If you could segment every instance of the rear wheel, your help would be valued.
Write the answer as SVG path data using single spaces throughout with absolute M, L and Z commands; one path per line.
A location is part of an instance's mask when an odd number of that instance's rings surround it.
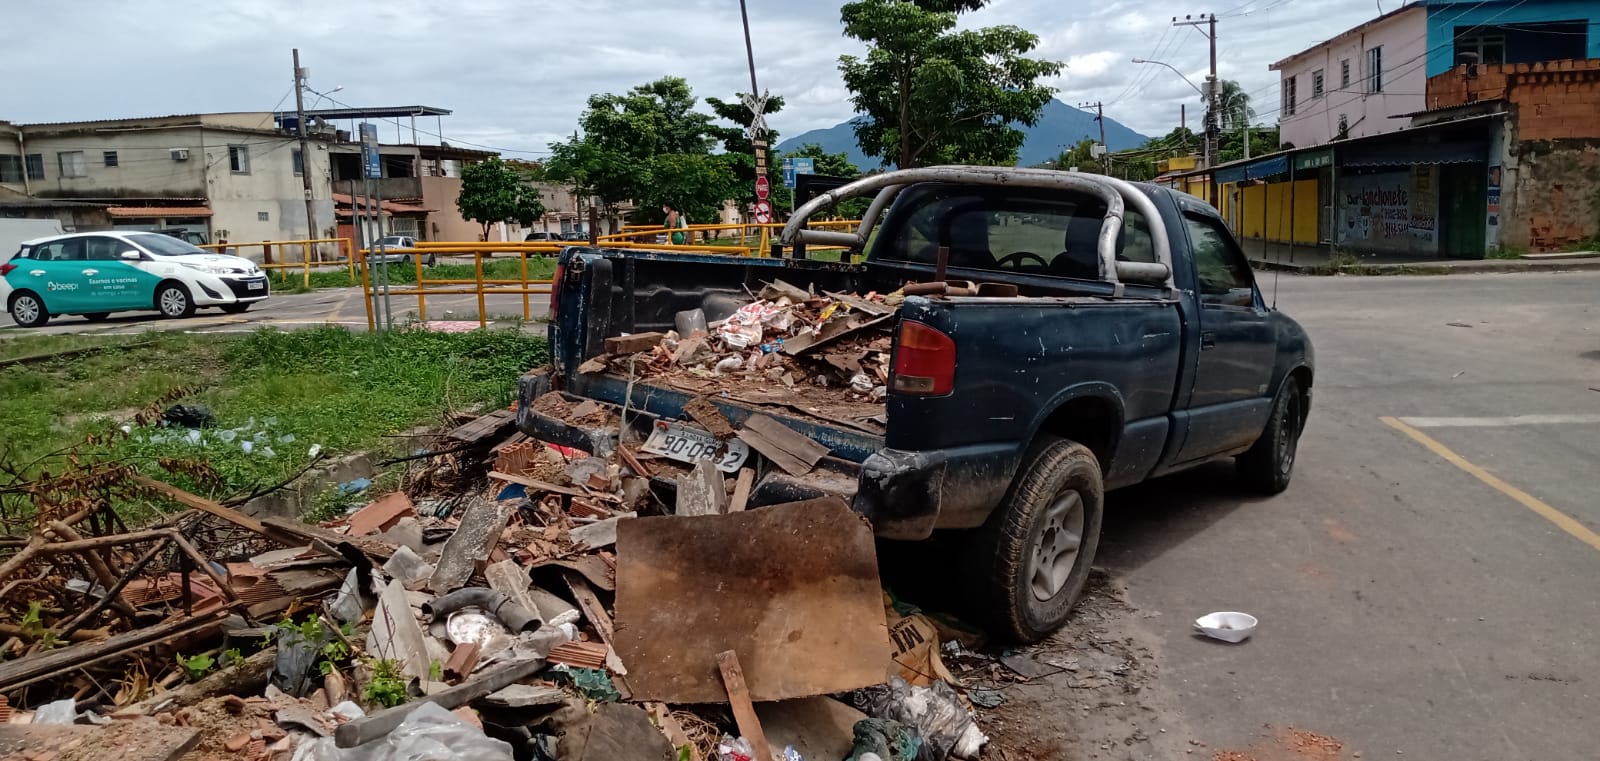
M 1270 495 L 1280 493 L 1286 489 L 1290 482 L 1304 420 L 1304 400 L 1297 380 L 1291 376 L 1284 384 L 1276 400 L 1265 430 L 1252 448 L 1235 459 L 1236 475 L 1242 485 L 1252 491 Z
M 187 289 L 176 283 L 167 283 L 159 287 L 155 294 L 155 307 L 164 316 L 170 318 L 181 318 L 191 316 L 195 310 L 195 305 Z
M 229 314 L 240 314 L 248 310 L 251 306 L 251 302 L 240 302 L 238 303 L 228 304 L 221 306 L 222 311 Z
M 89 313 L 82 315 L 85 319 L 91 322 L 99 322 L 104 321 L 110 317 L 110 312 L 100 312 L 98 313 Z
M 49 313 L 42 300 L 35 294 L 30 291 L 18 291 L 12 298 L 8 309 L 13 320 L 21 327 L 39 327 L 45 325 L 50 317 Z
M 1099 463 L 1090 449 L 1069 440 L 1051 438 L 1036 445 L 1001 506 L 977 533 L 977 540 L 970 548 L 972 601 L 987 625 L 998 635 L 1023 643 L 1039 641 L 1063 626 L 1083 590 L 1096 552 L 1103 515 L 1103 484 Z

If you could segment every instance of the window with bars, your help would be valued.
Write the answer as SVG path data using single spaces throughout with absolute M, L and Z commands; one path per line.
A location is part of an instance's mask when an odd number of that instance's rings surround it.
M 1382 51 L 1382 45 L 1366 50 L 1366 92 L 1371 93 L 1379 93 L 1383 92 Z
M 0 154 L 0 183 L 23 183 L 23 157 L 18 155 Z
M 117 151 L 103 151 L 103 165 L 106 167 L 119 167 L 119 157 Z
M 1297 88 L 1297 77 L 1291 76 L 1284 79 L 1283 92 L 1283 100 L 1281 110 L 1283 115 L 1288 116 L 1293 116 L 1296 110 Z
M 1346 89 L 1351 85 L 1351 68 L 1349 59 L 1342 59 L 1340 63 L 1340 82 L 1339 86 L 1341 90 Z
M 1321 99 L 1324 95 L 1324 71 L 1320 69 L 1312 72 L 1312 99 Z

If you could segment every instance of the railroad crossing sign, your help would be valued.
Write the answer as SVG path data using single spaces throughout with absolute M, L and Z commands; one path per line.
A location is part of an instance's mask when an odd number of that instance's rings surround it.
M 741 102 L 752 112 L 752 119 L 746 130 L 747 137 L 754 139 L 764 136 L 768 131 L 764 116 L 765 107 L 770 97 L 770 93 L 765 91 L 758 97 L 748 93 L 741 96 Z
M 756 222 L 762 224 L 766 224 L 772 222 L 772 208 L 769 201 L 765 200 L 760 200 L 754 206 L 754 214 Z
M 755 193 L 758 199 L 765 201 L 770 196 L 770 183 L 768 177 L 764 174 L 757 177 L 755 183 Z

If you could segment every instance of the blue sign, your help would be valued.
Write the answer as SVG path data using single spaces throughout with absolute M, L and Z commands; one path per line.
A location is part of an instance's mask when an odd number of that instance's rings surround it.
M 364 177 L 368 179 L 378 179 L 382 177 L 381 160 L 378 143 L 378 135 L 377 124 L 363 123 L 359 125 L 360 133 L 360 140 Z
M 796 176 L 800 174 L 814 174 L 814 159 L 807 157 L 803 158 L 783 158 L 783 174 L 785 187 L 792 188 L 796 187 Z

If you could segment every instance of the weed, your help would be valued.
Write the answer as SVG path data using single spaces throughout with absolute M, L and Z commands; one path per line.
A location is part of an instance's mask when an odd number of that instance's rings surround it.
M 213 670 L 216 665 L 216 661 L 214 657 L 206 652 L 186 658 L 180 654 L 176 658 L 177 662 L 184 670 L 187 677 L 191 682 L 198 681 Z
M 1489 249 L 1487 253 L 1487 258 L 1491 259 L 1508 260 L 1520 259 L 1526 253 L 1526 249 L 1520 247 L 1508 246 L 1497 246 Z
M 242 651 L 238 648 L 229 648 L 223 651 L 221 661 L 221 665 L 225 667 L 231 667 L 240 664 L 243 660 Z
M 363 697 L 367 703 L 391 707 L 404 703 L 408 698 L 406 687 L 406 680 L 397 661 L 390 659 L 368 660 L 368 664 L 372 671 L 372 676 L 363 693 Z
M 41 638 L 46 630 L 42 622 L 43 604 L 39 601 L 30 601 L 26 612 L 19 621 L 19 627 L 23 635 L 35 639 Z
M 441 661 L 435 659 L 430 662 L 429 671 L 429 680 L 436 682 L 443 681 L 443 665 Z
M 312 507 L 303 517 L 307 523 L 319 523 L 341 517 L 367 502 L 364 492 L 346 491 L 334 486 L 321 492 L 314 497 Z
M 1328 266 L 1336 270 L 1344 268 L 1357 266 L 1361 263 L 1360 258 L 1349 252 L 1340 250 L 1332 253 L 1329 259 Z

